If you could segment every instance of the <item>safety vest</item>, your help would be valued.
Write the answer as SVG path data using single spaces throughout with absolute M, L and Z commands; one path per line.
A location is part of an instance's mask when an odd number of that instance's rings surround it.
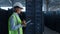
M 16 16 L 16 13 L 12 13 L 14 14 L 10 15 L 14 17 L 15 25 L 17 24 L 16 22 L 20 23 L 18 24 L 23 23 L 22 22 L 19 16 Z M 8 23 L 9 34 L 18 34 L 18 30 L 11 30 L 10 27 L 10 17 Z M 19 29 L 20 34 L 23 34 L 23 31 L 21 26 Z

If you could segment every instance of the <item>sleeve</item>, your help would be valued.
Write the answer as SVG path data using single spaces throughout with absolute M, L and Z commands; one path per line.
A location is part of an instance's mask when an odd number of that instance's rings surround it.
M 15 21 L 13 15 L 10 19 L 10 29 L 12 30 L 16 30 L 21 27 L 23 26 L 21 24 L 15 25 Z

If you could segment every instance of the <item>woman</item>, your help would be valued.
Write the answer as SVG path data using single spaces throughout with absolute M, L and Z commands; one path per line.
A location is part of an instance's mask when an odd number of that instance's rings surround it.
M 9 30 L 9 34 L 23 34 L 22 26 L 23 27 L 24 26 L 25 27 L 26 26 L 25 21 L 23 23 L 18 14 L 20 14 L 22 9 L 23 9 L 23 5 L 21 3 L 17 2 L 18 3 L 15 3 L 13 7 L 15 11 L 16 12 L 12 12 L 14 13 L 10 16 L 8 24 L 10 24 L 8 26 Z

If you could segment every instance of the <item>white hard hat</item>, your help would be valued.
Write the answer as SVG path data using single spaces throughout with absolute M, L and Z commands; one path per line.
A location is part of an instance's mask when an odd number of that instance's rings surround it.
M 14 7 L 19 6 L 17 7 L 23 8 L 23 6 L 20 2 L 16 2 L 13 6 Z

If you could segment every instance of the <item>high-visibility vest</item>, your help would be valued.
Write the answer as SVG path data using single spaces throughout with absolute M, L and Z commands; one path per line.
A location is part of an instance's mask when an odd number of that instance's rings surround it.
M 14 14 L 10 15 L 14 17 L 15 25 L 17 24 L 16 22 L 20 23 L 18 24 L 23 23 L 22 22 L 19 16 L 16 15 L 16 13 L 12 13 Z M 11 30 L 10 27 L 10 17 L 8 23 L 9 34 L 18 34 L 18 30 Z M 19 28 L 20 34 L 24 34 L 23 33 L 22 27 Z

